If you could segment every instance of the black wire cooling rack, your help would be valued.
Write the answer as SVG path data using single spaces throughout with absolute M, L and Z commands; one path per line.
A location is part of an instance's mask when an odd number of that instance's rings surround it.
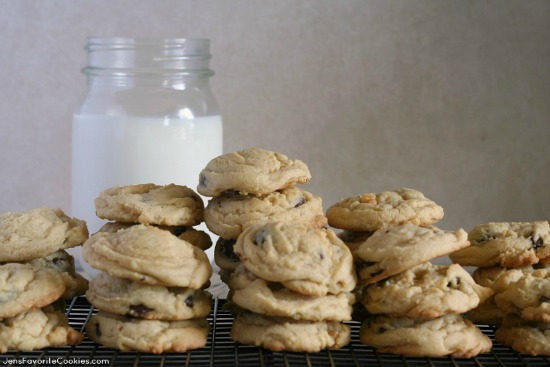
M 261 367 L 282 366 L 286 367 L 303 366 L 311 367 L 316 366 L 348 367 L 355 366 L 384 366 L 391 367 L 414 366 L 502 366 L 513 367 L 520 366 L 545 367 L 550 366 L 550 358 L 522 355 L 494 341 L 494 327 L 480 325 L 481 330 L 493 340 L 493 347 L 491 352 L 470 359 L 452 358 L 417 358 L 405 357 L 388 354 L 381 354 L 359 342 L 359 322 L 350 322 L 352 329 L 351 343 L 345 348 L 317 353 L 272 352 L 264 349 L 235 343 L 230 337 L 229 333 L 233 320 L 232 315 L 222 309 L 224 300 L 214 299 L 213 309 L 209 318 L 212 328 L 205 348 L 191 351 L 186 353 L 157 355 L 112 350 L 96 344 L 87 338 L 79 345 L 70 347 L 51 348 L 30 352 L 9 352 L 0 356 L 0 365 L 47 366 L 51 365 L 64 366 L 78 365 L 103 366 L 224 366 Z M 70 323 L 75 329 L 83 331 L 86 323 L 95 310 L 84 297 L 76 297 L 67 308 Z

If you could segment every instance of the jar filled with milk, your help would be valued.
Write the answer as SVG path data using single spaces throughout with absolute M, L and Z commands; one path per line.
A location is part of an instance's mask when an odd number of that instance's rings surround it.
M 222 153 L 222 122 L 217 104 L 209 86 L 209 78 L 214 74 L 208 65 L 211 58 L 208 39 L 171 39 L 89 38 L 86 47 L 89 64 L 82 70 L 88 76 L 88 90 L 81 104 L 74 114 L 72 137 L 72 216 L 86 220 L 91 234 L 105 222 L 95 216 L 94 199 L 105 189 L 112 186 L 145 183 L 167 184 L 174 183 L 196 189 L 199 173 L 210 160 Z

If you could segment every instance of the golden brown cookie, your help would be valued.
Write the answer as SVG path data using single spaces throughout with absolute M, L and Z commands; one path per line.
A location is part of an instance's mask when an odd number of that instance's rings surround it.
M 356 284 L 356 278 L 352 256 L 348 248 L 331 230 L 311 228 L 287 223 L 276 222 L 247 227 L 235 244 L 234 249 L 246 269 L 259 277 L 272 282 L 280 282 L 286 287 L 301 294 L 315 296 L 322 296 L 328 293 L 335 294 L 352 291 Z
M 101 232 L 91 236 L 82 249 L 83 258 L 93 267 L 102 270 L 115 277 L 125 278 L 149 284 L 199 289 L 207 282 L 212 273 L 212 268 L 204 251 L 177 237 L 166 231 L 151 226 L 138 225 L 113 233 Z
M 50 268 L 58 271 L 62 277 L 66 287 L 65 292 L 62 297 L 64 299 L 71 299 L 76 296 L 84 295 L 88 287 L 88 280 L 76 272 L 75 268 L 74 259 L 70 254 L 63 250 L 61 250 L 42 258 L 38 258 L 25 262 L 33 266 Z
M 185 186 L 171 184 L 162 186 L 149 183 L 121 187 L 117 186 L 105 189 L 95 201 L 96 213 L 99 218 L 114 221 L 152 225 L 181 226 L 195 226 L 203 221 L 204 204 L 200 196 L 191 189 Z
M 292 160 L 283 154 L 255 147 L 251 147 L 243 150 L 222 155 L 212 159 L 200 173 L 197 191 L 203 196 L 215 197 L 230 193 L 238 193 L 244 195 L 263 195 L 292 186 L 309 182 L 311 175 L 306 164 L 299 160 Z
M 383 227 L 398 225 L 406 223 L 421 225 L 433 224 L 443 218 L 444 212 L 441 207 L 418 191 L 410 188 L 400 188 L 395 190 L 376 193 L 366 193 L 344 199 L 328 208 L 327 215 L 329 225 L 336 228 L 354 231 L 375 231 Z
M 349 344 L 351 330 L 350 326 L 337 322 L 322 322 L 300 321 L 283 318 L 276 318 L 250 313 L 240 313 L 235 319 L 230 334 L 232 339 L 240 343 L 259 346 L 274 351 L 318 352 L 324 349 L 336 349 L 341 348 Z
M 225 239 L 237 239 L 245 227 L 249 225 L 280 221 L 318 228 L 323 227 L 328 223 L 323 211 L 321 198 L 301 189 L 295 187 L 291 187 L 260 196 L 248 195 L 238 195 L 222 196 L 211 199 L 205 209 L 204 220 L 209 229 L 214 233 Z
M 464 358 L 470 358 L 482 353 L 490 351 L 492 344 L 491 340 L 469 321 L 456 314 L 452 314 L 433 319 L 423 319 L 399 317 L 395 318 L 384 316 L 379 316 L 372 318 L 368 318 L 363 322 L 360 332 L 360 342 L 373 347 L 382 353 L 390 353 L 408 356 L 436 357 L 449 356 Z
M 464 313 L 476 307 L 493 295 L 493 291 L 489 288 L 476 284 L 469 273 L 458 264 L 453 264 L 448 266 L 436 265 L 427 262 L 409 269 L 401 273 L 371 285 L 364 289 L 362 302 L 371 314 L 385 314 L 391 316 L 402 316 L 414 318 L 434 318 L 453 313 Z
M 502 326 L 495 332 L 495 340 L 510 347 L 520 353 L 536 356 L 541 355 L 550 356 L 550 323 L 543 323 L 523 320 L 517 314 L 507 314 L 502 323 Z
M 67 216 L 59 209 L 51 209 L 42 207 L 23 212 L 9 212 L 0 215 L 0 262 L 19 262 L 26 261 L 47 256 L 59 250 L 81 245 L 88 238 L 88 231 L 85 222 Z
M 154 226 L 160 229 L 165 230 L 182 239 L 203 250 L 206 250 L 212 246 L 212 241 L 209 235 L 205 232 L 201 230 L 198 230 L 192 227 L 180 226 Z M 100 232 L 114 233 L 122 229 L 126 229 L 130 227 L 139 224 L 137 223 L 109 222 L 107 222 L 97 231 Z
M 38 267 L 27 264 L 11 263 L 0 266 L 0 319 L 12 317 L 30 309 L 35 309 L 47 306 L 61 297 L 64 293 L 66 289 L 65 283 L 60 273 L 55 270 L 42 267 Z
M 286 288 L 280 283 L 269 282 L 257 277 L 240 265 L 232 275 L 228 284 L 233 291 L 231 300 L 237 305 L 244 309 L 264 315 L 286 317 L 297 320 L 322 321 L 346 321 L 351 320 L 352 306 L 355 302 L 355 297 L 353 293 L 349 292 L 337 294 L 329 294 L 325 296 L 306 296 Z
M 50 347 L 54 347 L 79 344 L 83 339 L 83 334 L 75 330 L 69 326 L 67 317 L 61 312 L 53 310 L 52 306 L 47 308 L 30 310 L 11 318 L 6 318 L 0 321 L 0 353 L 5 353 L 9 350 L 28 351 Z
M 87 335 L 92 340 L 107 347 L 124 351 L 134 350 L 140 352 L 157 354 L 166 353 L 180 353 L 206 346 L 209 327 L 207 319 L 200 319 L 177 321 L 148 320 L 117 315 L 101 311 L 97 314 L 92 316 L 86 326 Z
M 371 284 L 438 257 L 446 255 L 469 245 L 467 234 L 464 230 L 450 231 L 440 229 L 434 226 L 420 226 L 412 224 L 406 224 L 397 226 L 384 228 L 377 231 L 355 250 L 355 255 L 359 260 L 359 271 L 360 283 Z
M 211 306 L 211 295 L 206 291 L 189 288 L 171 287 L 156 285 L 150 285 L 121 278 L 110 277 L 107 273 L 102 272 L 90 282 L 90 287 L 86 295 L 90 303 L 101 310 L 116 314 L 155 320 L 186 320 L 196 318 L 205 318 L 210 314 Z
M 516 281 L 510 281 L 505 289 L 501 289 L 495 294 L 494 299 L 496 305 L 502 310 L 506 312 L 519 313 L 523 319 L 536 321 L 550 323 L 550 269 L 541 269 L 519 274 Z
M 550 227 L 548 221 L 536 221 L 534 222 L 493 222 L 477 226 L 468 233 L 468 238 L 471 243 L 470 247 L 458 251 L 450 255 L 451 259 L 455 262 L 465 266 L 472 266 L 487 267 L 496 265 L 507 268 L 517 268 L 538 263 L 540 261 L 546 261 L 550 256 Z

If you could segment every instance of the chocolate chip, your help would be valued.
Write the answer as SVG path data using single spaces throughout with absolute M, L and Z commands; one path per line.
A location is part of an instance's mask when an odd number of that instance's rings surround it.
M 302 196 L 298 202 L 294 207 L 295 208 L 299 207 L 305 203 L 306 201 L 304 197 Z
M 99 337 L 101 337 L 102 334 L 99 323 L 96 323 L 94 327 L 96 336 Z
M 533 239 L 535 238 L 531 238 L 531 240 L 533 243 L 533 247 L 534 249 L 538 249 L 544 246 L 544 242 L 541 236 L 536 240 Z
M 221 255 L 233 262 L 239 262 L 240 260 L 237 254 L 235 254 L 234 250 L 234 246 L 236 242 L 236 240 L 226 240 L 220 239 L 221 243 L 221 245 L 220 249 Z
M 453 288 L 457 288 L 460 284 L 461 283 L 461 279 L 458 277 L 456 277 L 453 281 L 449 281 L 447 284 L 447 287 Z
M 194 305 L 194 300 L 192 294 L 191 296 L 187 297 L 185 301 L 185 303 L 188 307 L 192 308 Z
M 320 252 L 319 255 L 321 260 L 324 260 L 325 258 L 325 256 L 323 252 Z
M 199 180 L 199 185 L 204 187 L 205 185 L 206 187 L 206 182 L 207 180 L 205 175 L 201 174 Z
M 377 331 L 377 333 L 381 334 L 386 332 L 387 330 L 388 332 L 388 329 L 384 327 L 379 327 Z
M 267 236 L 268 230 L 264 228 L 264 229 L 259 230 L 255 235 L 253 241 L 254 244 L 258 246 L 262 246 L 266 241 L 267 240 Z
M 128 308 L 130 308 L 129 315 L 135 317 L 143 317 L 145 316 L 152 311 L 154 310 L 152 309 L 140 304 L 141 305 L 133 305 Z
M 356 271 L 359 272 L 363 270 L 376 264 L 376 262 L 369 262 L 357 261 L 355 264 Z
M 270 290 L 275 292 L 278 291 L 284 290 L 285 288 L 283 284 L 279 282 L 267 282 L 267 285 Z
M 235 196 L 240 195 L 240 191 L 236 189 L 230 189 L 222 192 L 222 195 L 227 196 Z
M 483 243 L 494 240 L 495 238 L 494 236 L 487 234 L 481 238 L 476 241 L 479 243 Z
M 550 298 L 546 296 L 541 296 L 539 299 L 539 300 L 541 303 L 548 302 L 550 301 Z

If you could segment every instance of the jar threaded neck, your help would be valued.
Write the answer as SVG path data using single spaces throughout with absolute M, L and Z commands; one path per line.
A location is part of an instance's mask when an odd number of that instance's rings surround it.
M 88 64 L 82 71 L 88 75 L 114 75 L 118 76 L 159 75 L 203 76 L 208 77 L 214 74 L 208 65 L 211 58 L 208 39 L 190 39 L 182 38 L 160 39 L 147 39 L 116 37 L 109 38 L 101 37 L 90 37 L 85 48 L 88 53 Z

